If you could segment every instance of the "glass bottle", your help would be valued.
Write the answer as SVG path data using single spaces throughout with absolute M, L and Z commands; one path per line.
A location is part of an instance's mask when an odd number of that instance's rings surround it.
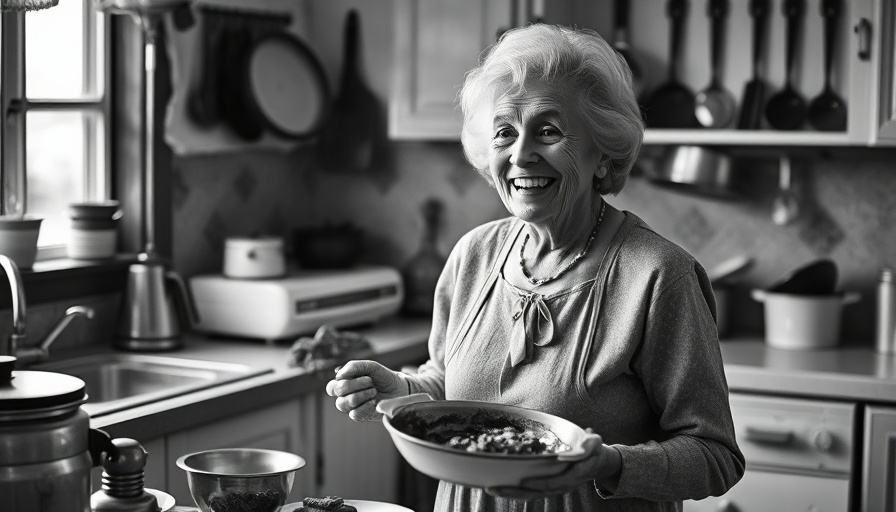
M 875 351 L 882 354 L 891 354 L 896 353 L 896 321 L 896 285 L 892 269 L 884 268 L 881 273 L 877 293 L 877 307 L 875 341 Z
M 437 245 L 437 233 L 443 209 L 442 203 L 436 199 L 430 198 L 424 202 L 421 208 L 424 219 L 424 228 L 420 247 L 417 253 L 408 260 L 402 269 L 402 274 L 405 290 L 403 312 L 410 315 L 420 316 L 431 315 L 433 311 L 434 297 L 436 285 L 446 261 L 445 257 L 439 252 Z

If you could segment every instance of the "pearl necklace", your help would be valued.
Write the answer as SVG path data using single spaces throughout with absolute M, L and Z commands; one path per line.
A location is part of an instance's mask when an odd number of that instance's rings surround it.
M 524 263 L 524 251 L 530 235 L 527 233 L 521 246 L 520 253 L 520 259 L 519 263 L 522 271 L 527 280 L 533 285 L 537 286 L 554 280 L 558 278 L 568 271 L 587 253 L 599 230 L 605 210 L 606 202 L 603 202 L 600 213 L 594 228 L 583 250 L 571 260 L 568 264 L 553 275 L 542 279 L 533 278 L 526 269 Z

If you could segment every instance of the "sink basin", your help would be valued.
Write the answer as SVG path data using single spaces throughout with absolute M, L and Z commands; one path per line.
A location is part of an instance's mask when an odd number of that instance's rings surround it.
M 137 354 L 103 354 L 76 358 L 33 366 L 32 370 L 57 372 L 74 376 L 85 382 L 88 401 L 81 407 L 93 417 L 102 415 L 215 386 L 272 372 L 270 368 L 262 369 L 240 364 L 223 363 L 164 356 Z

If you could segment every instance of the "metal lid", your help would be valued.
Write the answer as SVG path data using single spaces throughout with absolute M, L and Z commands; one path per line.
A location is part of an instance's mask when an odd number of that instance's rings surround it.
M 44 418 L 62 415 L 73 411 L 86 401 L 85 383 L 81 379 L 60 373 L 37 371 L 13 371 L 17 358 L 10 356 L 0 356 L 0 419 L 13 420 L 20 420 Z

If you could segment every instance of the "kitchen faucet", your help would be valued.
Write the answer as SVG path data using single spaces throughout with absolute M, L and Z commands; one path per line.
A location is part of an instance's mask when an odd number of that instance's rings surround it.
M 11 293 L 11 306 L 13 318 L 12 331 L 7 340 L 5 351 L 6 354 L 17 358 L 19 367 L 46 360 L 49 355 L 49 348 L 73 319 L 80 317 L 93 318 L 94 312 L 93 308 L 82 306 L 73 306 L 67 309 L 65 314 L 40 344 L 34 347 L 25 346 L 26 334 L 26 307 L 23 283 L 17 265 L 7 256 L 0 253 L 0 265 L 4 270 L 7 276 Z

